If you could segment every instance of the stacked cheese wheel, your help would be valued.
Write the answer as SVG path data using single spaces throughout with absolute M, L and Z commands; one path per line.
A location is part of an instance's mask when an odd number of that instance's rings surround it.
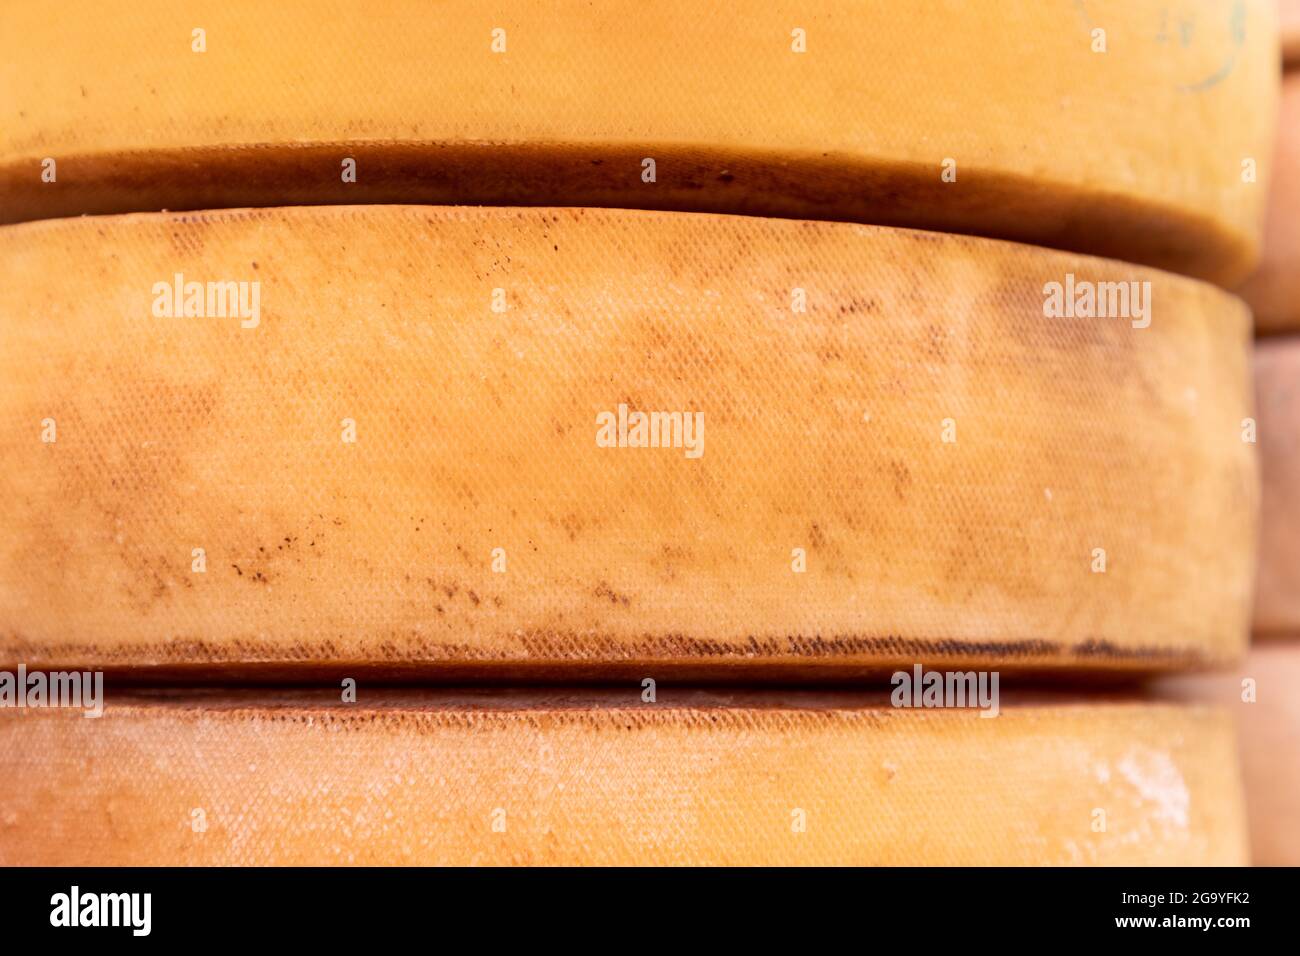
M 94 6 L 55 19 L 13 4 L 0 11 L 1 87 L 20 107 L 0 137 L 0 670 L 108 672 L 103 720 L 46 708 L 0 713 L 0 863 L 1238 863 L 1247 859 L 1231 728 L 1220 710 L 1103 695 L 1110 679 L 1232 664 L 1249 632 L 1259 493 L 1248 310 L 1225 290 L 1255 266 L 1276 106 L 1276 15 L 1271 3 L 1011 0 L 993 22 L 976 4 L 772 5 L 742 20 L 686 2 L 552 5 L 495 22 L 467 3 L 432 16 L 414 1 L 346 11 L 314 1 L 176 5 L 146 0 L 126 15 Z M 1087 674 L 1093 682 L 1068 699 L 992 698 L 982 711 L 907 709 L 877 689 L 916 667 L 1034 680 Z M 510 691 L 509 680 L 606 684 L 587 694 Z M 772 683 L 861 682 L 863 694 L 775 692 Z M 452 694 L 431 685 L 486 680 L 496 689 Z M 130 49 L 131 71 L 106 68 Z

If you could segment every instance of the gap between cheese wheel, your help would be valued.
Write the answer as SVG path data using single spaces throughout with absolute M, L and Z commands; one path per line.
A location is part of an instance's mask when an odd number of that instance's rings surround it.
M 934 659 L 1014 668 L 1155 670 L 1232 660 L 1242 649 L 1248 625 L 1256 544 L 1257 462 L 1243 425 L 1251 413 L 1249 316 L 1237 300 L 1203 283 L 1124 264 L 979 239 L 843 224 L 608 210 L 325 207 L 91 218 L 22 224 L 0 234 L 0 662 L 123 668 L 284 669 L 387 664 L 424 674 L 686 674 L 749 679 L 764 670 L 844 679 Z M 624 411 L 704 415 L 702 456 L 681 447 L 600 447 L 601 421 Z M 177 275 L 184 282 L 258 284 L 258 317 L 158 317 Z M 1150 305 L 1146 318 L 1046 318 L 1046 288 L 1097 288 L 1125 282 Z

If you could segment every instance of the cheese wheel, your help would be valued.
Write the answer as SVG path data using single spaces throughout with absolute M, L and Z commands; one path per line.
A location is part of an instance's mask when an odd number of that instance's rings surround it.
M 1197 678 L 1181 677 L 1157 684 L 1158 694 L 1180 701 L 1227 708 L 1237 722 L 1253 864 L 1265 866 L 1300 866 L 1300 692 L 1300 640 L 1256 644 L 1240 666 L 1221 674 Z M 1225 777 L 1233 771 L 1225 767 Z
M 1248 630 L 1258 494 L 1255 446 L 1243 441 L 1242 421 L 1251 413 L 1249 316 L 1239 302 L 1211 286 L 1134 266 L 978 239 L 842 224 L 609 210 L 520 210 L 381 206 L 140 215 L 26 223 L 0 236 L 0 660 L 104 666 L 385 664 L 421 667 L 643 674 L 652 667 L 717 676 L 774 667 L 838 677 L 929 659 L 995 662 L 1009 666 L 1162 668 L 1235 657 Z M 1047 318 L 1044 313 L 1108 282 L 1127 283 L 1129 318 Z M 1103 291 L 1108 313 L 1125 304 Z
M 1004 0 L 997 7 L 940 0 L 765 3 L 745 14 L 692 1 L 562 0 L 492 11 L 467 0 L 430 7 L 424 0 L 387 0 L 380 9 L 310 0 L 137 1 L 129 5 L 64 3 L 57 17 L 38 4 L 0 6 L 0 101 L 12 104 L 0 129 L 0 219 L 15 220 L 76 214 L 259 205 L 394 202 L 617 206 L 853 220 L 989 235 L 1137 261 L 1231 284 L 1244 279 L 1256 257 L 1265 188 L 1243 175 L 1243 164 L 1270 157 L 1276 111 L 1276 12 L 1270 0 Z
M 1121 703 L 1008 707 L 989 720 L 972 710 L 902 710 L 844 695 L 702 702 L 700 694 L 645 704 L 635 687 L 612 702 L 429 698 L 427 703 L 310 704 L 288 697 L 273 705 L 249 700 L 143 703 L 113 696 L 101 720 L 66 710 L 0 711 L 0 865 L 533 865 L 1044 865 L 1048 864 L 1239 865 L 1247 860 L 1240 783 L 1222 768 L 1237 763 L 1231 722 L 1215 710 Z
M 1280 129 L 1265 228 L 1265 237 L 1260 268 L 1242 288 L 1242 294 L 1254 311 L 1257 329 L 1261 332 L 1300 331 L 1300 70 L 1284 76 Z
M 1253 626 L 1257 635 L 1300 637 L 1300 337 L 1286 337 L 1259 341 L 1255 360 L 1258 412 L 1258 435 L 1263 483 L 1258 579 Z

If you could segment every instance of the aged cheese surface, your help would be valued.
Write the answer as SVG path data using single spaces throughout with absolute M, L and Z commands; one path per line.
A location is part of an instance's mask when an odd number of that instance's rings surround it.
M 1235 657 L 1248 630 L 1258 497 L 1256 456 L 1241 423 L 1251 415 L 1249 316 L 1237 300 L 1205 284 L 1129 265 L 974 238 L 840 224 L 649 212 L 384 206 L 134 215 L 21 224 L 0 233 L 0 661 L 124 666 L 377 664 L 489 670 L 756 673 L 765 667 L 842 676 L 922 659 L 977 660 L 1010 666 L 1163 668 Z M 1127 290 L 1127 315 L 1081 318 L 1094 288 L 1114 311 Z
M 1233 865 L 1247 860 L 1243 814 L 1231 723 L 1214 709 L 1123 703 L 1006 707 L 992 720 L 970 710 L 902 710 L 833 695 L 717 701 L 663 689 L 657 703 L 643 703 L 635 685 L 615 700 L 443 699 L 411 693 L 395 701 L 328 705 L 285 697 L 273 705 L 250 699 L 149 702 L 114 696 L 98 721 L 67 710 L 0 711 L 0 865 L 721 864 L 1039 865 L 1056 864 Z
M 516 4 L 496 11 L 465 0 L 431 7 L 422 0 L 390 0 L 377 6 L 291 0 L 270 4 L 246 0 L 139 0 L 129 5 L 65 2 L 56 17 L 38 3 L 0 6 L 0 221 L 89 213 L 300 203 L 416 202 L 623 206 L 854 220 L 997 236 L 1137 261 L 1230 283 L 1244 278 L 1256 255 L 1276 113 L 1277 12 L 1270 0 L 1005 0 L 993 5 L 932 0 L 762 4 L 738 18 L 732 10 L 691 1 Z

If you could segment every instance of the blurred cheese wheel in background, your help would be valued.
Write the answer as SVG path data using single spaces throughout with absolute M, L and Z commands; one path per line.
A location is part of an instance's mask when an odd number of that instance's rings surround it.
M 1237 723 L 1244 778 L 1246 806 L 1251 839 L 1251 861 L 1258 866 L 1300 866 L 1300 692 L 1300 639 L 1283 642 L 1266 642 L 1253 646 L 1243 664 L 1224 673 L 1205 677 L 1179 677 L 1158 683 L 1160 694 L 1187 703 L 1224 707 L 1231 713 Z M 1223 775 L 1229 778 L 1236 775 L 1237 767 L 1225 764 Z
M 390 665 L 477 677 L 485 672 L 758 677 L 764 667 L 801 678 L 872 673 L 922 659 L 1017 667 L 1160 669 L 1235 659 L 1248 633 L 1258 497 L 1256 446 L 1242 439 L 1251 412 L 1249 315 L 1238 300 L 1204 283 L 1130 265 L 975 238 L 844 224 L 652 212 L 380 206 L 133 215 L 22 224 L 0 231 L 0 663 L 95 667 Z M 1134 317 L 1048 317 L 1065 298 L 1082 309 L 1088 288 Z
M 1258 435 L 1263 483 L 1261 511 L 1259 568 L 1254 619 L 1255 633 L 1262 636 L 1290 636 L 1300 638 L 1300 336 L 1264 339 L 1257 343 L 1255 363 L 1258 412 Z
M 1238 713 L 1253 861 L 1256 865 L 1300 866 L 1300 641 L 1254 647 L 1240 673 L 1255 682 L 1255 704 L 1240 702 L 1240 686 L 1238 681 Z
M 649 704 L 636 686 L 604 698 L 448 697 L 420 693 L 352 705 L 313 703 L 287 693 L 274 705 L 248 697 L 133 700 L 114 693 L 102 720 L 67 710 L 0 711 L 0 865 L 368 865 L 372 864 L 703 865 L 1238 865 L 1247 860 L 1239 781 L 1223 769 L 1237 764 L 1231 722 L 1214 709 L 1111 703 L 1002 707 L 999 716 L 986 720 L 973 710 L 901 710 L 850 695 L 773 694 L 726 698 L 665 690 Z
M 1281 40 L 1284 60 L 1287 64 L 1292 65 L 1300 64 L 1300 0 L 1278 0 L 1279 4 Z
M 1262 333 L 1300 331 L 1300 70 L 1284 75 L 1281 118 L 1276 158 L 1274 162 L 1262 257 L 1259 269 L 1240 291 L 1254 311 L 1257 330 Z
M 853 220 L 989 235 L 1121 258 L 1235 285 L 1256 258 L 1265 191 L 1242 170 L 1271 156 L 1276 109 L 1277 12 L 1270 0 L 1005 0 L 993 6 L 944 0 L 832 0 L 818 4 L 766 3 L 744 15 L 688 0 L 589 2 L 569 0 L 497 11 L 463 0 L 431 8 L 422 0 L 392 0 L 381 8 L 303 0 L 138 1 L 129 6 L 66 2 L 57 17 L 38 4 L 5 4 L 0 10 L 0 100 L 11 105 L 0 133 L 0 217 L 12 220 L 94 213 L 301 203 L 410 202 L 620 206 Z

